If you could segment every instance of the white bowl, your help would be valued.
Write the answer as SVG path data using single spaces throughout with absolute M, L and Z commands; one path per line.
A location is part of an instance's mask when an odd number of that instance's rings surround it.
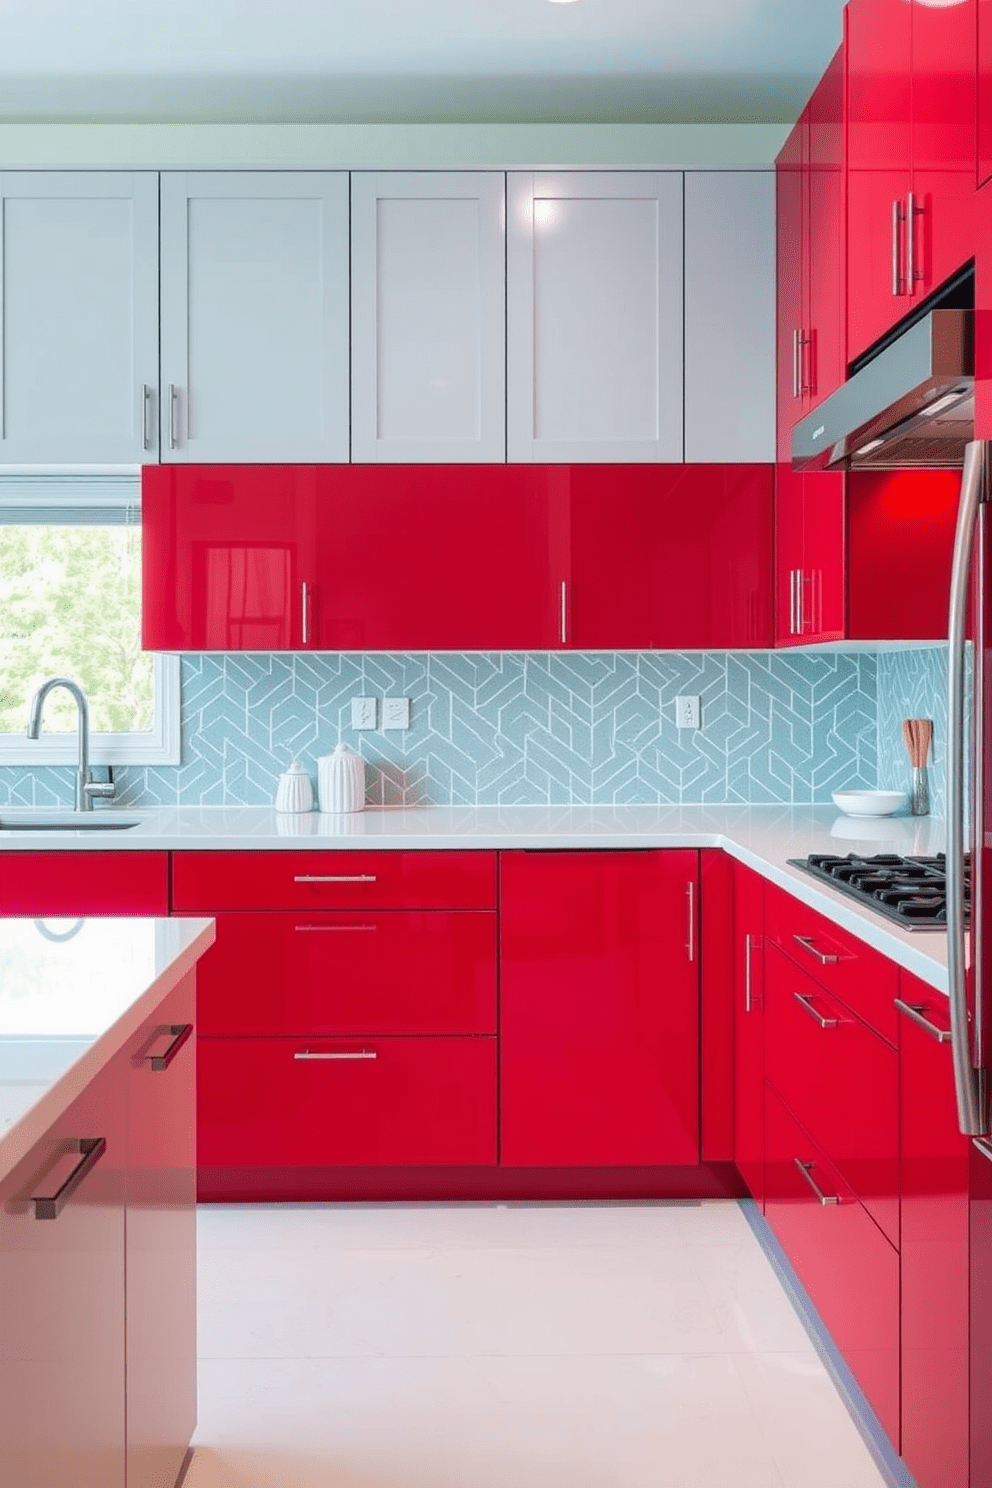
M 905 791 L 858 790 L 837 792 L 832 793 L 832 801 L 847 816 L 872 817 L 891 816 L 906 804 L 908 797 Z

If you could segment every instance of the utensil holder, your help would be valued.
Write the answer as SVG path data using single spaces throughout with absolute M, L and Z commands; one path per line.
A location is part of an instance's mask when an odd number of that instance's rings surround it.
M 910 796 L 910 814 L 914 816 L 922 816 L 930 814 L 930 802 L 927 772 L 926 765 L 912 769 L 912 784 Z

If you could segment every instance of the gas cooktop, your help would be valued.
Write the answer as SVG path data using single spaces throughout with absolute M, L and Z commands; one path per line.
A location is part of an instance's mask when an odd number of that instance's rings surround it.
M 946 930 L 946 879 L 944 855 L 905 857 L 883 854 L 864 856 L 850 853 L 845 856 L 810 854 L 806 860 L 789 860 L 790 864 L 855 899 L 906 930 Z M 970 901 L 970 862 L 966 859 L 965 880 L 965 913 L 967 918 Z

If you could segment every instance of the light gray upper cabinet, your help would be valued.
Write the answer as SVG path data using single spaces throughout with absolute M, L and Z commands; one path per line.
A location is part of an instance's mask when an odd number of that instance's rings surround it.
M 683 457 L 683 177 L 681 172 L 612 172 L 509 173 L 507 180 L 507 444 L 510 461 L 681 461 Z
M 352 459 L 357 462 L 497 462 L 505 459 L 505 289 L 504 174 L 500 172 L 395 172 L 352 174 Z
M 161 459 L 167 462 L 341 462 L 349 459 L 349 201 L 347 172 L 165 172 L 161 179 Z
M 774 462 L 775 453 L 775 175 L 770 171 L 686 172 L 685 181 L 685 456 L 686 462 Z
M 2 271 L 0 278 L 0 464 L 135 464 L 157 458 L 158 321 L 158 178 L 156 172 L 15 172 L 0 172 Z

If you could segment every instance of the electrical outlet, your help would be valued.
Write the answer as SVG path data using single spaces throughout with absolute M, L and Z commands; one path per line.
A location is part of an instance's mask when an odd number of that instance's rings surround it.
M 382 703 L 382 730 L 403 730 L 410 728 L 410 699 L 406 697 L 384 697 Z
M 677 729 L 699 729 L 701 725 L 701 700 L 699 696 L 680 696 L 675 699 L 675 720 Z
M 373 697 L 356 697 L 351 700 L 351 717 L 352 727 L 358 730 L 375 729 L 377 720 L 377 699 Z

